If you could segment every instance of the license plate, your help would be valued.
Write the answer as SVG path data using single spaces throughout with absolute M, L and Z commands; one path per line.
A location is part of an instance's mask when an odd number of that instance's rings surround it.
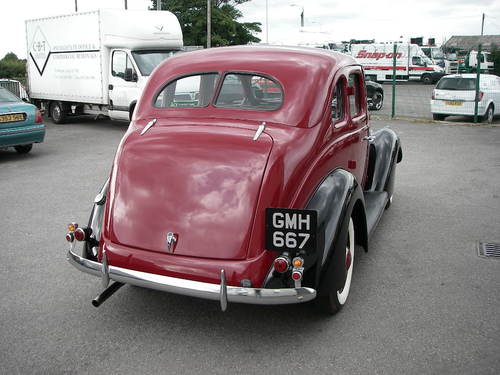
M 456 106 L 462 106 L 463 102 L 459 101 L 445 101 L 446 106 L 447 105 Z
M 21 113 L 16 113 L 18 114 L 1 114 L 0 117 L 0 123 L 14 122 L 23 121 L 25 120 L 25 114 Z
M 277 251 L 289 251 L 293 253 L 297 253 L 303 251 L 307 254 L 314 252 L 317 247 L 317 211 L 313 210 L 281 209 L 282 208 L 266 208 L 266 249 Z

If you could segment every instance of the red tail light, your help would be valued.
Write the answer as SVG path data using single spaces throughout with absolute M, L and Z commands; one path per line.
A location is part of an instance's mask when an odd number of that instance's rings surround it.
M 478 91 L 476 95 L 476 101 L 481 101 L 484 95 L 484 92 L 480 91 Z
M 73 242 L 75 238 L 73 233 L 71 232 L 70 232 L 66 234 L 66 240 L 69 242 Z
M 303 275 L 302 271 L 300 270 L 294 270 L 291 276 L 294 281 L 300 281 L 302 279 Z
M 434 100 L 436 99 L 435 92 L 435 90 L 433 90 L 432 94 L 431 99 Z
M 290 267 L 290 259 L 287 255 L 282 255 L 275 259 L 274 264 L 274 269 L 276 272 L 283 273 L 287 271 Z
M 78 227 L 74 232 L 74 236 L 77 241 L 83 241 L 88 240 L 92 232 L 93 231 L 89 228 L 84 228 Z
M 42 115 L 40 110 L 38 109 L 36 109 L 35 118 L 35 123 L 42 123 L 43 121 Z

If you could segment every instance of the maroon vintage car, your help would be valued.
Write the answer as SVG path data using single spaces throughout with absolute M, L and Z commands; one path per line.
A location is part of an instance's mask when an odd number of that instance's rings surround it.
M 96 197 L 88 227 L 70 224 L 67 239 L 71 244 L 67 259 L 79 270 L 102 278 L 105 290 L 92 302 L 96 307 L 125 283 L 164 291 L 219 301 L 223 311 L 230 302 L 256 304 L 290 304 L 316 300 L 321 308 L 333 314 L 344 305 L 350 289 L 355 246 L 359 245 L 367 251 L 370 237 L 384 210 L 392 201 L 396 164 L 403 157 L 397 134 L 387 128 L 371 133 L 368 124 L 365 83 L 362 68 L 350 56 L 317 49 L 247 46 L 208 49 L 171 57 L 154 71 L 137 106 L 134 117 L 118 148 L 109 179 Z M 81 257 L 73 250 L 78 240 L 84 243 Z

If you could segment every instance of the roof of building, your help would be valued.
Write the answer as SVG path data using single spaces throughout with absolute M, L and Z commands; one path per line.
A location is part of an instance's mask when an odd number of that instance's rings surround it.
M 453 36 L 448 40 L 444 43 L 442 47 L 448 49 L 455 49 L 468 51 L 473 50 L 477 50 L 480 43 L 482 44 L 482 51 L 491 51 L 495 47 L 500 48 L 500 35 L 485 35 L 483 36 Z

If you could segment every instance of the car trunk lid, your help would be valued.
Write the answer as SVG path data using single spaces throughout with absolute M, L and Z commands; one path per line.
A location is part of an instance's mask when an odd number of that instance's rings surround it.
M 219 259 L 242 259 L 246 257 L 250 233 L 263 175 L 272 145 L 272 138 L 264 133 L 254 142 L 255 129 L 211 125 L 152 126 L 142 136 L 135 130 L 123 141 L 115 162 L 112 180 L 112 196 L 110 214 L 110 233 L 112 241 L 123 245 L 152 251 L 188 256 Z M 167 238 L 170 233 L 176 236 L 169 249 Z

